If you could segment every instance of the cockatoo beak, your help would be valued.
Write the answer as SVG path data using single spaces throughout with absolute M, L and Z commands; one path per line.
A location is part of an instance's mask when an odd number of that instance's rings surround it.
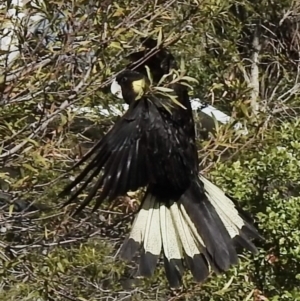
M 123 99 L 122 91 L 121 87 L 116 80 L 117 79 L 114 79 L 111 85 L 111 88 L 110 89 L 112 94 L 119 98 L 119 99 Z

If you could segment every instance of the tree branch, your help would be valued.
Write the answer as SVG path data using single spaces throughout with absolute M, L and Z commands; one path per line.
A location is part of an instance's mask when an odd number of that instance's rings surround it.
M 254 115 L 257 115 L 259 108 L 258 101 L 260 85 L 259 80 L 259 54 L 261 49 L 260 38 L 260 24 L 257 24 L 254 34 L 252 44 L 253 49 L 252 60 L 251 70 L 250 85 L 251 89 L 252 87 L 250 102 L 251 100 L 251 105 L 252 111 Z

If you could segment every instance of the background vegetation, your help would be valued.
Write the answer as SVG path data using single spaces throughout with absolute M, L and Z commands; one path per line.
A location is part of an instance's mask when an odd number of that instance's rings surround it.
M 0 300 L 74 300 L 174 300 L 255 301 L 300 300 L 300 210 L 299 206 L 300 142 L 299 54 L 300 49 L 299 30 L 300 6 L 297 1 L 246 0 L 166 1 L 67 0 L 63 1 L 25 1 L 16 6 L 12 0 L 0 6 L 0 22 L 2 30 L 0 61 L 1 66 L 0 79 L 0 294 Z M 148 34 L 159 37 L 161 32 L 167 45 L 174 37 L 181 37 L 171 48 L 177 56 L 183 58 L 189 75 L 199 80 L 191 94 L 231 115 L 247 127 L 248 132 L 246 136 L 232 129 L 232 125 L 220 126 L 204 140 L 199 133 L 199 154 L 206 174 L 236 199 L 256 218 L 258 227 L 267 241 L 259 244 L 260 254 L 254 257 L 243 252 L 240 265 L 233 268 L 225 275 L 214 275 L 203 285 L 196 285 L 189 274 L 185 275 L 183 289 L 171 292 L 166 283 L 163 268 L 159 268 L 152 279 L 135 279 L 136 264 L 118 261 L 116 253 L 126 233 L 138 203 L 139 193 L 131 193 L 91 215 L 88 209 L 74 220 L 67 215 L 71 208 L 62 209 L 56 195 L 69 180 L 66 170 L 98 139 L 107 131 L 117 117 L 98 114 L 97 104 L 107 108 L 118 101 L 108 93 L 107 85 L 113 76 L 124 67 L 126 55 L 139 46 L 139 37 Z M 91 110 L 83 112 L 77 109 L 84 107 Z M 9 39 L 10 47 L 4 45 Z

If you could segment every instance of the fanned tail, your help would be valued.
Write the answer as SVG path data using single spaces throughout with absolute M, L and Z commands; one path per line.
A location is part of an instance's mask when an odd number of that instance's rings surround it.
M 121 258 L 131 260 L 138 250 L 142 250 L 139 260 L 139 275 L 148 277 L 152 275 L 154 271 L 161 252 L 163 253 L 166 275 L 171 287 L 177 287 L 181 285 L 181 279 L 184 265 L 188 268 L 197 282 L 204 282 L 212 271 L 218 273 L 226 271 L 238 262 L 237 246 L 241 246 L 254 253 L 258 252 L 255 246 L 250 240 L 254 238 L 262 238 L 250 221 L 245 218 L 242 212 L 224 192 L 201 175 L 200 178 L 195 180 L 186 192 L 175 199 L 168 199 L 152 194 L 149 189 L 145 195 L 129 236 L 123 244 L 120 251 Z

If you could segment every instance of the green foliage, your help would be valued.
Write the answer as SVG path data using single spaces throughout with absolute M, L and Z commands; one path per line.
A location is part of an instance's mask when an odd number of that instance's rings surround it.
M 5 301 L 14 300 L 156 300 L 253 301 L 300 300 L 300 235 L 299 210 L 300 138 L 298 66 L 299 41 L 296 21 L 300 13 L 296 2 L 286 1 L 185 1 L 46 1 L 42 4 L 30 0 L 24 8 L 30 14 L 40 13 L 49 21 L 46 32 L 35 31 L 28 33 L 20 22 L 5 18 L 5 22 L 16 22 L 15 35 L 20 43 L 20 56 L 10 64 L 3 63 L 1 50 L 0 105 L 0 299 Z M 168 45 L 179 36 L 179 41 L 170 47 L 178 57 L 183 57 L 188 76 L 196 78 L 198 82 L 188 82 L 195 89 L 190 93 L 230 114 L 248 127 L 249 133 L 244 137 L 230 125 L 219 126 L 205 139 L 199 139 L 199 152 L 205 172 L 253 216 L 266 242 L 258 242 L 260 252 L 256 257 L 242 252 L 240 264 L 223 275 L 212 275 L 204 285 L 195 284 L 188 272 L 184 277 L 184 287 L 178 291 L 169 291 L 161 262 L 152 279 L 135 278 L 136 264 L 119 261 L 115 255 L 130 226 L 141 192 L 128 194 L 91 215 L 88 209 L 76 218 L 68 217 L 70 208 L 61 209 L 62 200 L 57 199 L 57 195 L 70 178 L 63 173 L 79 158 L 112 126 L 115 117 L 100 115 L 95 105 L 101 104 L 104 108 L 117 101 L 109 93 L 108 85 L 113 75 L 124 67 L 126 55 L 139 47 L 139 37 L 150 34 L 158 37 Z M 260 31 L 259 72 L 258 78 L 253 75 L 253 38 L 259 26 Z M 257 80 L 259 84 L 259 96 L 253 100 L 259 104 L 260 112 L 254 115 L 250 108 L 252 85 Z M 70 109 L 75 105 L 79 108 L 90 107 L 90 112 L 81 113 Z M 201 120 L 196 113 L 197 129 Z

